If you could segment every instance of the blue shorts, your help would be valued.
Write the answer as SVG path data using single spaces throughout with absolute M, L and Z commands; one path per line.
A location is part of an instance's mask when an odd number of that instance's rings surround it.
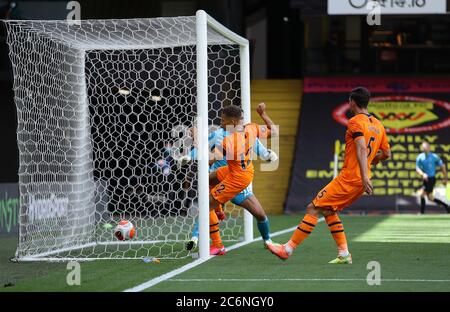
M 243 201 L 252 196 L 253 196 L 252 187 L 250 184 L 249 186 L 240 193 L 234 197 L 231 201 L 232 203 L 236 205 L 240 205 Z M 219 168 L 227 165 L 227 162 L 224 160 L 219 160 L 221 161 L 216 161 L 210 168 L 210 172 L 214 172 L 215 171 Z
M 252 196 L 253 196 L 252 188 L 251 185 L 250 185 L 240 193 L 237 195 L 232 199 L 231 200 L 232 203 L 236 205 L 240 205 L 243 201 Z

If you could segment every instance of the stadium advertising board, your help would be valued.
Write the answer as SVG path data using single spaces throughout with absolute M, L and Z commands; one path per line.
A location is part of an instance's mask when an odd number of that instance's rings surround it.
M 358 15 L 368 15 L 375 5 L 379 7 L 381 14 L 393 14 L 397 15 L 410 14 L 446 14 L 446 0 L 328 0 L 328 15 L 345 15 L 349 14 Z
M 19 200 L 18 184 L 14 184 L 4 183 L 0 183 L 0 234 L 17 234 L 18 226 Z
M 409 211 L 417 209 L 417 199 L 415 195 L 422 183 L 415 171 L 415 160 L 420 151 L 420 144 L 424 141 L 430 142 L 433 150 L 440 156 L 450 169 L 450 79 L 427 79 L 345 78 L 340 79 L 330 78 L 306 78 L 304 85 L 304 94 L 293 174 L 285 209 L 289 211 L 301 211 L 310 202 L 320 189 L 333 178 L 334 166 L 334 154 L 338 153 L 339 169 L 343 166 L 345 146 L 344 137 L 348 121 L 351 116 L 349 111 L 348 96 L 351 89 L 358 86 L 365 86 L 371 91 L 372 96 L 368 111 L 383 123 L 387 131 L 392 153 L 392 159 L 373 168 L 372 179 L 375 188 L 373 197 L 364 196 L 348 209 L 370 213 L 384 210 Z M 439 185 L 443 173 L 437 175 Z M 321 109 L 316 109 L 319 104 Z

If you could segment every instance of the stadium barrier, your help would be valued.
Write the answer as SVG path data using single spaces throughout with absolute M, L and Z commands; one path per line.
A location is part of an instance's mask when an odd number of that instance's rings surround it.
M 302 110 L 298 132 L 295 155 L 288 196 L 286 201 L 285 212 L 303 212 L 306 206 L 322 188 L 334 177 L 334 155 L 337 154 L 339 171 L 342 166 L 344 158 L 346 125 L 350 117 L 348 100 L 349 92 L 357 86 L 367 87 L 372 94 L 369 112 L 381 121 L 386 127 L 393 155 L 391 159 L 373 169 L 374 196 L 364 196 L 345 211 L 361 213 L 418 212 L 417 198 L 416 193 L 423 183 L 415 171 L 415 160 L 420 151 L 420 143 L 425 140 L 430 142 L 434 151 L 449 165 L 450 155 L 450 78 L 370 78 L 366 77 L 341 78 L 333 77 L 331 78 L 305 78 L 304 83 Z M 431 207 L 426 210 L 442 212 L 442 208 Z M 442 187 L 438 181 L 437 187 L 441 194 Z M 442 177 L 442 172 L 437 175 L 439 181 Z

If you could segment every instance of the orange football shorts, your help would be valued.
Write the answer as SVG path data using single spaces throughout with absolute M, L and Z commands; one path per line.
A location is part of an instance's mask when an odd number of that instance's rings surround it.
M 345 182 L 339 176 L 334 179 L 327 185 L 323 189 L 319 191 L 317 195 L 312 202 L 314 206 L 326 209 L 331 209 L 335 211 L 341 211 L 345 208 L 349 206 L 357 200 L 364 193 L 364 189 L 362 185 L 353 185 Z
M 217 169 L 217 177 L 220 182 L 212 188 L 210 193 L 213 198 L 220 203 L 224 204 L 233 198 L 240 193 L 252 182 L 253 178 L 253 172 L 249 171 L 249 172 L 246 171 L 238 174 L 230 173 L 228 166 L 224 166 Z

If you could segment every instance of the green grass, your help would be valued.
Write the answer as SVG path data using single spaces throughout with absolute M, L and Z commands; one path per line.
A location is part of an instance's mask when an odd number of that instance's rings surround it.
M 405 215 L 372 217 L 342 216 L 353 258 L 354 264 L 338 266 L 326 263 L 336 256 L 336 247 L 325 223 L 321 222 L 311 236 L 299 247 L 291 258 L 283 262 L 264 249 L 260 241 L 229 252 L 226 256 L 218 257 L 147 290 L 152 291 L 233 291 L 450 291 L 450 217 L 442 215 L 419 216 Z M 137 285 L 190 262 L 191 259 L 163 261 L 159 264 L 147 264 L 139 260 L 127 261 L 97 261 L 81 263 L 81 286 L 67 286 L 66 281 L 66 265 L 61 263 L 9 263 L 8 258 L 13 255 L 17 239 L 0 237 L 0 286 L 8 282 L 15 283 L 13 287 L 0 288 L 0 291 L 120 291 Z M 380 286 L 368 286 L 365 279 L 369 271 L 366 264 L 370 261 L 378 261 L 381 266 L 381 275 L 382 281 Z M 273 232 L 296 225 L 302 216 L 273 216 L 270 221 Z M 275 241 L 285 242 L 290 237 L 290 233 L 275 237 Z

